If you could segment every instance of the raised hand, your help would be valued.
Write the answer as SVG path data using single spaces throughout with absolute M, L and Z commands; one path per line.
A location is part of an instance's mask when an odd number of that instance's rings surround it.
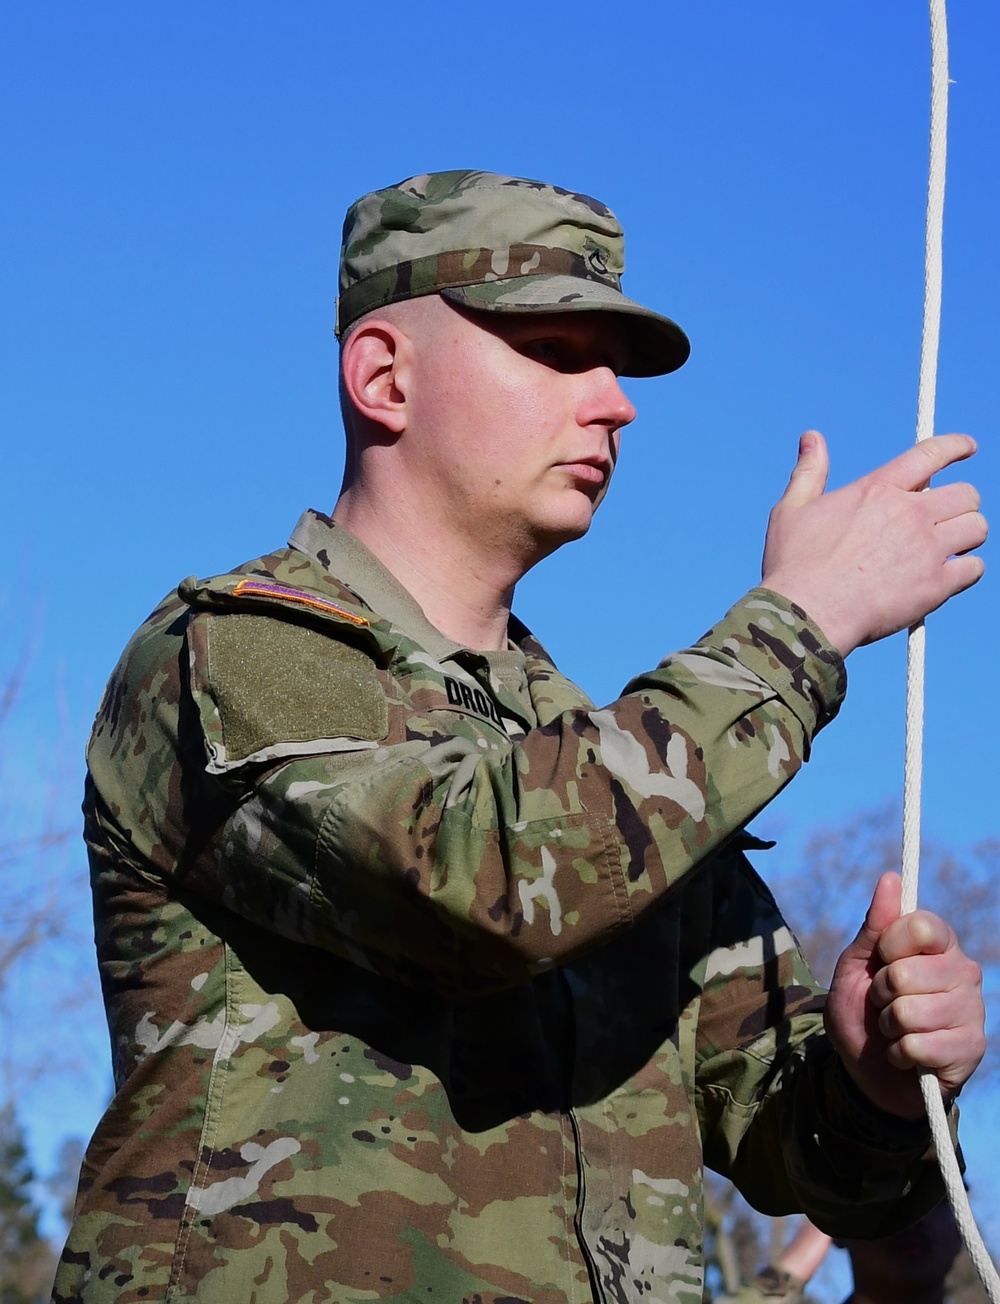
M 825 493 L 829 462 L 825 442 L 818 432 L 808 431 L 800 439 L 799 458 L 786 491 L 771 513 L 762 566 L 762 583 L 804 608 L 844 657 L 856 647 L 908 627 L 980 578 L 985 567 L 981 558 L 966 554 L 983 543 L 987 534 L 986 520 L 979 512 L 979 496 L 973 485 L 957 483 L 920 491 L 932 475 L 976 452 L 976 443 L 966 435 L 942 435 L 915 445 L 891 462 L 841 489 Z
M 826 1007 L 826 1030 L 851 1076 L 867 1097 L 879 1108 L 905 1118 L 919 1118 L 924 1112 L 915 1069 L 922 1066 L 935 1074 L 946 1102 L 953 1098 L 978 1065 L 986 1048 L 980 966 L 963 954 L 952 929 L 939 917 L 922 909 L 900 916 L 901 879 L 891 872 L 880 878 L 862 928 L 837 963 Z

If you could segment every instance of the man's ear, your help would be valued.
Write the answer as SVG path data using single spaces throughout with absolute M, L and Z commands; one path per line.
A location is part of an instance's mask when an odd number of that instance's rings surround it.
M 380 425 L 392 433 L 401 433 L 406 424 L 406 388 L 405 379 L 411 346 L 409 338 L 392 323 L 384 320 L 373 320 L 364 323 L 348 336 L 342 347 L 341 368 L 344 392 L 356 412 L 364 419 Z

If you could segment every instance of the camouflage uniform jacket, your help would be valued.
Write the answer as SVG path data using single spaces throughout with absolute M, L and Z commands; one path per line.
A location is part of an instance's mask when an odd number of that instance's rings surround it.
M 802 613 L 767 591 L 754 590 L 700 643 L 633 681 L 615 703 L 597 710 L 515 621 L 510 651 L 483 655 L 448 643 L 360 543 L 317 513 L 306 513 L 289 547 L 208 582 L 187 581 L 139 629 L 110 682 L 92 734 L 85 814 L 94 885 L 98 952 L 112 1037 L 117 1092 L 85 1156 L 77 1214 L 56 1281 L 57 1301 L 432 1301 L 492 1304 L 702 1300 L 702 1164 L 732 1175 L 753 1202 L 774 1213 L 802 1207 L 831 1231 L 857 1234 L 895 1227 L 904 1190 L 912 1220 L 941 1194 L 922 1125 L 896 1124 L 871 1109 L 844 1075 L 821 1033 L 820 996 L 772 899 L 743 856 L 741 827 L 787 782 L 843 695 L 843 667 Z

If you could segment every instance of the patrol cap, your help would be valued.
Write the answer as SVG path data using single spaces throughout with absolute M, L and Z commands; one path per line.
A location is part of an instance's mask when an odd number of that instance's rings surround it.
M 615 312 L 625 321 L 628 355 L 622 373 L 634 376 L 651 376 L 676 370 L 687 360 L 691 344 L 677 323 L 624 296 L 619 286 L 624 260 L 624 232 L 610 209 L 593 198 L 536 181 L 465 169 L 419 175 L 361 197 L 348 211 L 344 222 L 337 329 L 338 338 L 365 313 L 392 303 L 436 293 L 455 304 L 477 311 L 520 314 L 589 311 Z

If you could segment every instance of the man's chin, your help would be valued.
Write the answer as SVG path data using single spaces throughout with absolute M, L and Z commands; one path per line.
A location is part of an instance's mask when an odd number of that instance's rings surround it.
M 536 555 L 532 564 L 553 553 L 566 544 L 571 543 L 582 538 L 590 529 L 592 522 L 592 515 L 585 519 L 581 519 L 575 522 L 567 522 L 559 527 L 554 527 L 536 535 Z

